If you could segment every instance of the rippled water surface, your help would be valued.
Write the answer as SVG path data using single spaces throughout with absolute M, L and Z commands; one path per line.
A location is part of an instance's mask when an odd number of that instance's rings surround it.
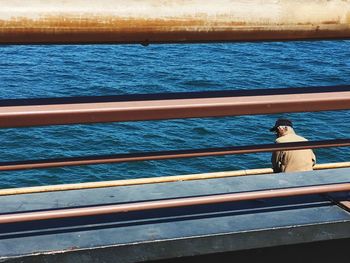
M 124 94 L 245 89 L 345 85 L 350 83 L 350 41 L 309 42 L 172 45 L 152 45 L 145 47 L 134 45 L 0 46 L 0 95 L 1 99 L 18 98 L 119 95 Z M 136 152 L 231 146 L 270 143 L 275 139 L 268 130 L 278 117 L 287 117 L 293 120 L 297 132 L 311 140 L 347 138 L 350 131 L 350 111 L 325 112 L 246 116 L 234 117 L 190 119 L 81 125 L 69 125 L 0 130 L 1 146 L 1 160 L 5 161 Z M 129 163 L 56 168 L 10 172 L 1 172 L 0 188 L 54 184 L 199 173 L 270 167 L 270 153 L 230 156 L 197 158 L 177 160 L 139 162 Z M 318 163 L 349 161 L 350 152 L 348 148 L 316 149 Z

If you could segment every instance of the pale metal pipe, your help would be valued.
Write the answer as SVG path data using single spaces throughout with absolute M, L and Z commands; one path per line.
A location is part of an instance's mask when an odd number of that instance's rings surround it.
M 165 176 L 149 178 L 144 178 L 120 180 L 107 181 L 93 182 L 70 184 L 51 185 L 41 186 L 28 187 L 16 188 L 0 189 L 0 196 L 22 194 L 27 194 L 45 192 L 64 191 L 73 190 L 90 189 L 108 187 L 113 187 L 146 184 L 159 183 L 194 180 L 209 179 L 229 177 L 237 176 L 258 175 L 274 173 L 271 168 L 259 168 L 257 169 L 241 170 L 209 173 L 195 174 L 171 176 Z M 341 162 L 337 163 L 317 164 L 314 166 L 314 170 L 330 169 L 343 168 L 350 167 L 350 162 Z
M 215 0 L 170 0 L 76 0 L 72 1 L 60 0 L 0 0 L 0 44 L 47 44 L 58 43 L 62 44 L 73 43 L 140 43 L 144 44 L 155 43 L 215 42 L 227 41 L 296 40 L 319 39 L 350 39 L 350 0 L 263 0 Z

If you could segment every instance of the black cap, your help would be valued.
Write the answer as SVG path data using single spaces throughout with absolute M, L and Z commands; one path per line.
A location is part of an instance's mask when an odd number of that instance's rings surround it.
M 287 119 L 278 119 L 275 124 L 274 127 L 273 127 L 269 130 L 272 132 L 277 131 L 277 127 L 282 126 L 288 126 L 293 127 L 293 125 L 291 121 Z

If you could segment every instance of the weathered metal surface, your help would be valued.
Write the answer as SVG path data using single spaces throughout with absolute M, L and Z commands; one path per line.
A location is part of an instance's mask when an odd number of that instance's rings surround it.
M 68 166 L 86 165 L 114 163 L 156 160 L 161 160 L 185 158 L 216 156 L 253 153 L 268 152 L 284 150 L 314 149 L 332 147 L 341 147 L 350 146 L 350 139 L 337 139 L 335 140 L 312 141 L 302 142 L 285 143 L 275 144 L 251 145 L 245 146 L 223 147 L 201 149 L 179 150 L 155 152 L 146 152 L 123 154 L 75 157 L 52 159 L 32 160 L 5 162 L 0 162 L 0 171 L 31 169 L 37 169 L 57 167 Z
M 350 108 L 350 86 L 339 86 L 341 87 L 291 88 L 242 91 L 204 92 L 182 93 L 144 95 L 116 96 L 104 97 L 80 98 L 63 99 L 64 103 L 59 103 L 60 99 L 47 99 L 28 101 L 28 105 L 24 100 L 24 104 L 13 105 L 17 100 L 5 100 L 3 105 L 0 109 L 0 128 L 48 125 L 128 121 L 155 120 L 181 118 L 208 117 L 233 116 L 257 114 L 266 114 L 290 112 L 306 112 L 330 110 L 341 110 Z
M 101 217 L 84 217 L 73 220 L 50 220 L 37 223 L 7 224 L 0 228 L 0 259 L 9 262 L 101 262 L 140 262 L 144 261 L 240 250 L 254 248 L 272 247 L 277 245 L 298 244 L 326 240 L 335 240 L 350 237 L 350 213 L 339 207 L 319 194 L 305 197 L 290 197 L 211 205 L 195 207 L 137 212 Z M 0 213 L 8 213 L 71 207 L 82 207 L 90 205 L 111 204 L 185 197 L 272 189 L 279 188 L 349 182 L 350 168 L 334 170 L 326 170 L 315 172 L 280 174 L 168 183 L 60 192 L 6 196 L 0 197 Z
M 140 43 L 144 44 L 155 43 L 188 42 L 284 40 L 323 39 L 350 39 L 350 0 L 267 0 L 263 1 L 255 0 L 251 1 L 243 0 L 190 0 L 186 1 L 178 0 L 101 0 L 97 1 L 89 0 L 77 0 L 73 1 L 57 0 L 48 0 L 44 1 L 36 0 L 0 0 L 0 44 L 71 43 Z

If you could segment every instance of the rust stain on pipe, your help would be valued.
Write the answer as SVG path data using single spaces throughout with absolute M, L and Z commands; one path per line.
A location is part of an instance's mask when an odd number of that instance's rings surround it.
M 104 43 L 111 44 L 176 43 L 207 43 L 211 42 L 270 41 L 288 41 L 293 40 L 350 39 L 350 26 L 346 26 L 332 23 L 322 23 L 319 25 L 313 25 L 303 24 L 287 26 L 283 25 L 268 26 L 256 25 L 247 25 L 243 22 L 214 23 L 209 26 L 202 21 L 193 20 L 184 22 L 175 20 L 171 21 L 144 20 L 140 19 L 136 20 L 130 19 L 126 21 L 121 20 L 116 22 L 108 21 L 108 27 L 98 21 L 81 21 L 75 22 L 72 19 L 69 23 L 59 20 L 50 18 L 41 23 L 39 28 L 38 22 L 30 21 L 22 21 L 16 20 L 13 27 L 8 27 L 4 30 L 4 25 L 9 23 L 0 20 L 0 44 L 95 44 Z
M 182 198 L 161 200 L 157 201 L 147 201 L 134 203 L 96 206 L 93 207 L 77 208 L 30 212 L 0 215 L 0 224 L 11 223 L 15 223 L 31 221 L 54 219 L 90 216 L 118 213 L 122 213 L 134 211 L 140 211 L 178 207 L 213 204 L 219 203 L 243 201 L 270 198 L 274 198 L 295 196 L 339 192 L 350 191 L 350 183 L 343 183 L 337 184 L 300 187 L 259 191 L 225 194 Z
M 131 162 L 139 161 L 160 160 L 202 157 L 227 155 L 252 153 L 267 152 L 282 150 L 289 150 L 312 149 L 330 147 L 341 147 L 350 146 L 350 139 L 340 139 L 336 140 L 319 141 L 307 142 L 299 142 L 275 144 L 253 145 L 247 146 L 227 147 L 203 149 L 182 150 L 157 152 L 149 152 L 125 154 L 102 156 L 91 156 L 55 159 L 18 161 L 10 162 L 0 162 L 0 171 L 32 169 L 39 169 L 56 167 L 69 166 L 88 165 L 114 163 Z
M 0 44 L 50 44 L 57 43 L 61 44 L 76 43 L 181 43 L 204 42 L 281 40 L 334 39 L 350 39 L 350 2 L 342 0 L 283 0 L 279 1 L 271 0 L 260 1 L 256 0 L 249 1 L 239 0 L 191 0 L 185 1 L 175 0 L 169 1 L 155 0 L 127 0 L 73 1 L 54 0 L 41 1 L 37 0 L 17 1 L 0 0 Z

